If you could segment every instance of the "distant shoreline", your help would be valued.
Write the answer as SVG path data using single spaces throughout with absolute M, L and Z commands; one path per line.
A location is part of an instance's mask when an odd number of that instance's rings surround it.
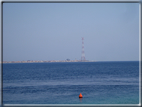
M 29 60 L 25 61 L 3 61 L 3 63 L 46 63 L 59 62 L 95 62 L 97 61 L 93 61 L 85 60 L 83 61 L 79 60 L 58 60 L 44 61 L 38 61 Z
M 37 61 L 30 60 L 26 61 L 4 61 L 1 63 L 5 63 L 3 64 L 8 63 L 49 63 L 60 62 L 58 63 L 67 62 L 140 62 L 138 61 L 97 61 L 91 60 L 93 61 L 85 60 L 84 61 L 78 60 L 68 60 L 70 61 L 66 60 L 58 60 L 44 61 Z

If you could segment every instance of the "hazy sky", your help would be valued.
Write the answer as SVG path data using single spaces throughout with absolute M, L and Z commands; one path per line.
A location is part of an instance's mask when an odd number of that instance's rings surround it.
M 85 56 L 87 60 L 106 61 L 128 61 L 139 60 L 139 3 L 4 3 L 3 6 L 3 61 L 12 61 L 35 60 L 65 60 L 68 58 L 72 60 L 81 60 L 82 42 L 81 37 L 84 37 Z

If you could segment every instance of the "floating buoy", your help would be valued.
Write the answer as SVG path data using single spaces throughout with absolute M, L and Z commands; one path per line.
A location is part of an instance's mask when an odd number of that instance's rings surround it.
M 82 98 L 83 97 L 81 93 L 80 92 L 79 98 Z

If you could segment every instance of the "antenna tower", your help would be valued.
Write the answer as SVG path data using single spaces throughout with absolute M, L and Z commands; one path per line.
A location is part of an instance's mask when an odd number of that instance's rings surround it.
M 82 50 L 81 61 L 85 61 L 85 57 L 84 46 L 84 38 L 82 36 Z

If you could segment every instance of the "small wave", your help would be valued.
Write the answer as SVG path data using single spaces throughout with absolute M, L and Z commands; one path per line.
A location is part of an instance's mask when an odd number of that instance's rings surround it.
M 3 88 L 10 87 L 10 86 L 13 87 L 18 87 L 33 86 L 44 86 L 59 85 L 139 85 L 139 83 L 138 79 L 132 78 L 106 78 L 102 79 L 98 78 L 94 79 L 88 78 L 86 79 L 77 79 L 71 80 L 73 79 L 62 80 L 58 81 L 60 80 L 43 80 L 45 81 L 41 80 L 34 80 L 18 81 L 19 82 L 15 81 L 9 82 L 8 81 L 3 83 Z

